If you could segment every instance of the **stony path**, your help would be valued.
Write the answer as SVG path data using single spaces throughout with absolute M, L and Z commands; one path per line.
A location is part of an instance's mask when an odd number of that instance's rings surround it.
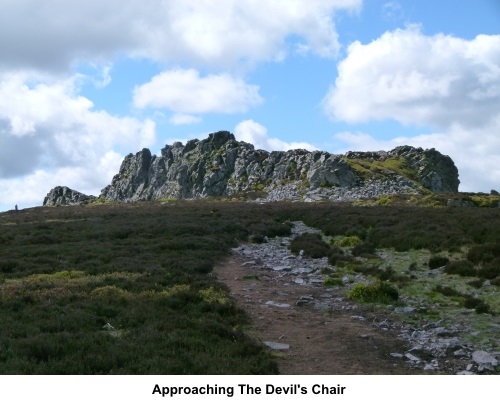
M 308 259 L 291 255 L 287 247 L 291 238 L 276 238 L 260 245 L 246 245 L 235 249 L 232 257 L 215 271 L 219 279 L 228 285 L 239 305 L 246 310 L 252 319 L 253 327 L 252 334 L 275 351 L 281 374 L 407 374 L 416 372 L 404 360 L 391 357 L 390 352 L 404 349 L 404 343 L 398 340 L 394 330 L 373 327 L 370 320 L 363 317 L 356 306 L 349 303 L 333 289 L 324 287 L 322 281 L 325 277 L 320 270 L 328 265 L 325 259 Z M 300 223 L 295 223 L 292 237 L 303 232 L 316 232 Z
M 306 226 L 301 222 L 293 222 L 292 236 L 269 239 L 267 243 L 243 245 L 234 249 L 232 258 L 215 270 L 218 278 L 228 286 L 239 305 L 247 311 L 253 321 L 253 335 L 276 352 L 281 374 L 360 374 L 469 373 L 488 365 L 483 360 L 471 361 L 472 349 L 461 342 L 454 331 L 441 327 L 439 322 L 419 330 L 387 319 L 387 311 L 369 313 L 345 299 L 345 291 L 338 287 L 325 288 L 323 269 L 333 269 L 327 262 L 327 258 L 313 259 L 292 255 L 289 249 L 290 240 L 305 232 L 320 232 Z M 398 312 L 413 311 L 413 307 L 397 307 Z M 361 281 L 362 275 L 356 275 L 354 280 L 344 280 L 345 283 Z

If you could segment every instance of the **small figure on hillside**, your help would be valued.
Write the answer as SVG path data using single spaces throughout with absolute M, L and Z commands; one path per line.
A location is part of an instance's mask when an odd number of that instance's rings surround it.
M 18 212 L 18 206 L 16 203 L 15 207 L 15 211 Z

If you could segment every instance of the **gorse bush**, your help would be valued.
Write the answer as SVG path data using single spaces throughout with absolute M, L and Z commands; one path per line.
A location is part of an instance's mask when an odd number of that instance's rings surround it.
M 374 284 L 369 284 L 359 283 L 354 286 L 348 293 L 348 298 L 357 301 L 364 302 L 383 303 L 387 304 L 398 300 L 399 294 L 396 288 L 390 284 L 385 282 L 378 282 Z
M 333 244 L 338 246 L 345 247 L 353 247 L 361 243 L 362 242 L 361 238 L 356 235 L 352 235 L 354 236 L 345 236 L 337 240 L 333 240 Z

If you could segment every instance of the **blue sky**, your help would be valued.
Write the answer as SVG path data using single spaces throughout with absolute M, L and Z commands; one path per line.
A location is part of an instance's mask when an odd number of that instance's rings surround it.
M 461 191 L 488 191 L 500 188 L 500 6 L 499 0 L 456 1 L 408 0 L 237 0 L 151 0 L 144 2 L 125 0 L 59 2 L 55 0 L 2 0 L 0 7 L 0 211 L 11 209 L 16 204 L 23 208 L 41 204 L 46 193 L 57 184 L 95 195 L 111 181 L 125 155 L 147 146 L 154 153 L 177 140 L 200 139 L 217 130 L 230 130 L 239 138 L 267 150 L 284 150 L 298 147 L 340 153 L 350 150 L 382 150 L 405 144 L 437 149 L 453 158 L 460 171 Z

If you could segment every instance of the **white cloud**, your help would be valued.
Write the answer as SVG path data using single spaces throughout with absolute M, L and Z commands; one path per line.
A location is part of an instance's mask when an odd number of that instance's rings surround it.
M 338 134 L 336 140 L 345 142 L 351 148 L 366 150 L 365 146 L 387 149 L 398 144 L 406 144 L 436 149 L 452 157 L 459 170 L 462 191 L 487 191 L 500 186 L 500 171 L 497 166 L 500 159 L 500 48 L 500 35 L 480 35 L 470 40 L 444 35 L 424 36 L 418 27 L 412 26 L 405 29 L 386 33 L 366 46 L 357 41 L 349 47 L 347 56 L 338 66 L 339 77 L 324 99 L 325 110 L 332 119 L 354 123 L 375 120 L 395 120 L 406 125 L 430 126 L 436 132 L 409 138 L 396 138 L 383 143 L 363 134 Z
M 169 122 L 174 125 L 187 125 L 197 123 L 203 120 L 199 117 L 187 114 L 175 114 L 170 118 Z
M 16 201 L 21 202 L 20 198 L 28 198 L 32 202 L 34 193 L 39 204 L 50 188 L 60 184 L 79 189 L 79 191 L 96 193 L 111 180 L 112 175 L 118 171 L 120 150 L 133 150 L 152 145 L 156 138 L 155 122 L 148 120 L 140 121 L 133 118 L 113 116 L 103 111 L 95 111 L 91 101 L 77 94 L 75 80 L 55 81 L 41 83 L 31 80 L 29 75 L 19 74 L 0 75 L 0 199 L 1 203 Z
M 267 134 L 267 129 L 262 125 L 252 120 L 247 120 L 238 124 L 235 128 L 234 133 L 237 140 L 253 144 L 256 149 L 263 149 L 269 151 L 285 151 L 295 149 L 305 149 L 311 151 L 319 149 L 313 145 L 306 142 L 291 142 L 291 143 L 283 141 L 277 138 L 269 138 Z
M 0 4 L 0 67 L 16 69 L 30 67 L 43 70 L 66 70 L 73 61 L 89 61 L 107 63 L 118 55 L 144 57 L 166 62 L 193 62 L 216 66 L 225 66 L 271 60 L 284 49 L 286 40 L 293 36 L 299 38 L 297 42 L 303 42 L 316 54 L 327 57 L 335 55 L 339 47 L 333 19 L 334 13 L 339 10 L 358 11 L 363 0 L 220 0 L 216 1 L 184 0 L 149 0 L 143 3 L 132 0 L 87 0 L 76 5 L 72 2 L 28 0 L 3 0 Z
M 473 130 L 465 130 L 459 126 L 454 126 L 446 132 L 440 132 L 424 134 L 412 137 L 397 137 L 387 140 L 379 140 L 368 134 L 343 132 L 333 135 L 336 142 L 335 153 L 343 153 L 349 150 L 354 151 L 367 151 L 389 150 L 401 145 L 408 145 L 425 148 L 433 148 L 452 158 L 459 171 L 460 191 L 479 192 L 488 192 L 492 189 L 500 189 L 500 148 L 500 139 L 497 135 L 500 129 L 500 119 L 494 126 L 487 128 L 481 128 Z
M 382 6 L 382 13 L 384 17 L 388 20 L 394 21 L 401 20 L 404 16 L 404 12 L 399 2 L 395 1 L 391 1 L 384 3 Z
M 470 41 L 446 35 L 424 36 L 417 27 L 413 26 L 406 29 L 387 32 L 366 46 L 357 41 L 349 46 L 347 56 L 338 66 L 339 74 L 334 86 L 325 97 L 324 106 L 326 111 L 333 119 L 354 122 L 393 119 L 405 124 L 430 125 L 440 128 L 446 128 L 454 124 L 459 124 L 465 127 L 478 127 L 486 124 L 500 112 L 500 35 L 493 36 L 481 35 Z
M 173 111 L 184 114 L 197 114 L 213 112 L 222 113 L 246 112 L 248 108 L 261 103 L 262 99 L 259 94 L 259 87 L 254 85 L 248 85 L 241 79 L 233 77 L 227 74 L 209 75 L 205 77 L 200 77 L 199 73 L 193 69 L 184 70 L 176 69 L 177 70 L 166 71 L 152 78 L 151 81 L 134 89 L 134 105 L 139 108 L 151 107 L 162 108 L 167 108 Z

